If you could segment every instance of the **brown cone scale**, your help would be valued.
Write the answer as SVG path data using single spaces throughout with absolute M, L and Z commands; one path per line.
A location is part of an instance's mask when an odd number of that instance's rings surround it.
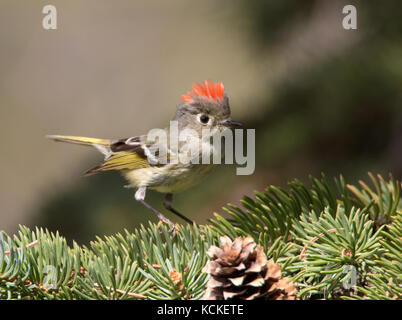
M 250 300 L 254 299 L 275 300 L 296 300 L 296 288 L 287 277 L 282 278 L 280 266 L 276 264 L 271 260 L 268 261 L 262 247 L 258 245 L 254 242 L 253 238 L 249 236 L 243 239 L 238 236 L 233 242 L 229 237 L 225 236 L 220 238 L 220 247 L 212 246 L 208 249 L 207 253 L 211 259 L 202 270 L 210 275 L 203 298 L 203 300 Z

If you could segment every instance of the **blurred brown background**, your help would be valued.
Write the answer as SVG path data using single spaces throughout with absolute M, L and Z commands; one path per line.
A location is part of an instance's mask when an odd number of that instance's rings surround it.
M 109 234 L 134 227 L 155 217 L 133 199 L 133 191 L 123 188 L 125 181 L 115 172 L 84 178 L 81 174 L 103 158 L 92 149 L 52 142 L 43 138 L 47 134 L 67 134 L 111 138 L 127 137 L 143 133 L 151 128 L 164 126 L 172 117 L 181 95 L 191 88 L 192 83 L 210 79 L 222 81 L 230 98 L 233 118 L 246 124 L 246 128 L 256 128 L 256 170 L 253 176 L 236 176 L 234 166 L 223 166 L 196 187 L 176 196 L 174 205 L 199 223 L 203 223 L 228 202 L 238 204 L 241 197 L 270 184 L 284 185 L 294 177 L 306 182 L 309 174 L 319 175 L 322 170 L 329 177 L 342 174 L 352 183 L 365 177 L 368 170 L 386 175 L 391 172 L 399 179 L 402 174 L 402 24 L 399 1 L 376 2 L 320 0 L 303 2 L 294 0 L 270 1 L 195 1 L 95 0 L 77 1 L 1 0 L 0 5 L 0 125 L 1 130 L 0 203 L 0 229 L 13 233 L 19 224 L 47 227 L 81 243 L 91 240 L 95 235 Z M 58 30 L 42 29 L 42 7 L 47 4 L 55 4 L 58 14 Z M 357 7 L 358 30 L 342 29 L 342 7 L 351 3 Z M 162 211 L 161 195 L 148 193 L 149 201 Z

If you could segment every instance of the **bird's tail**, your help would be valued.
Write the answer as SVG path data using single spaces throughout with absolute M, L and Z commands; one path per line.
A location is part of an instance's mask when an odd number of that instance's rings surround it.
M 85 145 L 91 145 L 91 146 L 95 144 L 106 146 L 110 146 L 110 140 L 106 139 L 93 138 L 87 137 L 74 136 L 56 135 L 47 135 L 46 137 L 53 140 L 57 141 L 66 142 Z
M 71 143 L 83 145 L 92 146 L 105 155 L 105 158 L 109 157 L 111 153 L 110 147 L 110 143 L 111 143 L 109 139 L 105 139 L 86 137 L 75 136 L 53 135 L 47 135 L 46 137 L 53 140 L 58 141 Z

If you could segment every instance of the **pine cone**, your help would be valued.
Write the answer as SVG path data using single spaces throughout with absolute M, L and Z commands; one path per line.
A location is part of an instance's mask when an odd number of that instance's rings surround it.
M 296 289 L 287 277 L 282 278 L 280 266 L 268 260 L 261 246 L 257 246 L 253 239 L 249 236 L 244 239 L 238 237 L 232 242 L 229 237 L 225 236 L 220 238 L 221 249 L 215 246 L 211 246 L 207 252 L 211 259 L 202 270 L 210 274 L 210 278 L 207 284 L 202 300 L 225 300 L 234 299 L 239 300 L 244 299 L 249 300 L 253 299 L 276 300 L 295 300 Z

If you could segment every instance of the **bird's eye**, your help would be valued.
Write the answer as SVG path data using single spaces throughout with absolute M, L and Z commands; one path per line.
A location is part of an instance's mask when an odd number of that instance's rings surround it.
M 200 114 L 198 117 L 199 122 L 203 124 L 207 124 L 210 120 L 210 118 L 206 115 L 204 114 Z

